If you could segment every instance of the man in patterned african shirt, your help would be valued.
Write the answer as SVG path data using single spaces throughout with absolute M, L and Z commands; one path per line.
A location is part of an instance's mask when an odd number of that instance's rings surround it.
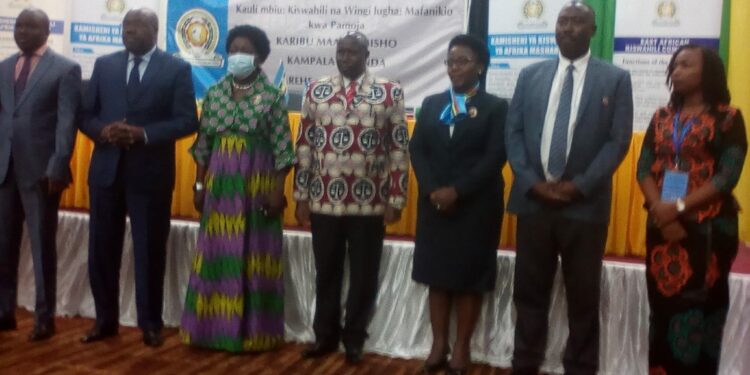
M 318 357 L 337 350 L 340 338 L 345 345 L 347 363 L 358 363 L 362 357 L 362 347 L 367 335 L 366 328 L 376 299 L 378 274 L 385 225 L 397 221 L 405 204 L 408 174 L 408 135 L 405 123 L 403 93 L 399 83 L 373 77 L 366 69 L 366 62 L 369 55 L 367 38 L 362 33 L 350 33 L 337 42 L 336 59 L 340 74 L 323 78 L 310 84 L 303 100 L 302 117 L 298 139 L 294 197 L 297 202 L 296 217 L 301 225 L 311 224 L 316 270 L 316 307 L 313 327 L 317 341 L 303 352 L 303 357 Z M 340 324 L 340 302 L 344 261 L 347 250 L 350 269 L 350 282 L 346 305 L 346 315 L 343 330 Z

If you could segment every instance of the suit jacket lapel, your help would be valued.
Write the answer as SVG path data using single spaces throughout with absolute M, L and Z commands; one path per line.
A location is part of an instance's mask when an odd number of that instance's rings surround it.
M 438 117 L 435 121 L 439 137 L 446 145 L 450 145 L 452 138 L 450 134 L 450 127 L 445 124 L 441 121 L 440 117 L 446 105 L 451 105 L 451 99 L 450 92 L 446 91 L 443 95 L 443 99 L 439 103 L 436 113 Z M 454 126 L 454 132 L 456 130 Z
M 29 77 L 24 91 L 15 106 L 17 108 L 30 96 L 35 86 L 41 79 L 46 73 L 51 66 L 54 60 L 54 56 L 53 52 L 49 48 L 40 58 L 36 66 Z M 14 80 L 10 82 L 15 82 Z
M 576 124 L 578 124 L 581 116 L 585 111 L 587 106 L 590 101 L 593 88 L 595 85 L 595 80 L 602 76 L 598 74 L 598 67 L 599 69 L 598 61 L 593 58 L 590 58 L 588 65 L 586 69 L 586 76 L 585 76 L 583 89 L 576 117 Z
M 539 78 L 536 82 L 536 86 L 532 88 L 531 92 L 533 96 L 538 98 L 535 106 L 537 109 L 534 114 L 534 118 L 528 124 L 533 127 L 528 130 L 537 135 L 534 139 L 536 143 L 533 149 L 538 151 L 531 154 L 537 159 L 535 165 L 541 166 L 541 137 L 543 130 L 548 107 L 549 99 L 553 83 L 557 70 L 559 59 L 548 60 L 547 65 L 541 70 Z
M 0 78 L 3 82 L 8 82 L 11 84 L 5 84 L 1 85 L 3 91 L 3 97 L 7 98 L 9 102 L 3 104 L 7 104 L 7 109 L 15 108 L 14 86 L 15 80 L 14 73 L 15 75 L 15 67 L 17 60 L 8 60 L 6 64 L 5 64 L 1 73 L 2 75 Z
M 452 137 L 450 139 L 452 143 L 457 143 L 462 136 L 465 132 L 467 127 L 474 121 L 467 112 L 467 117 L 455 123 Z M 484 93 L 480 91 L 472 98 L 466 103 L 466 107 L 470 114 L 470 109 L 473 108 L 478 109 L 481 105 L 483 98 Z
M 148 91 L 149 87 L 153 82 L 162 68 L 164 60 L 162 54 L 164 53 L 157 48 L 152 55 L 150 60 L 142 77 L 140 85 L 138 89 L 139 95 L 137 96 L 137 100 L 132 104 L 137 104 L 145 95 Z M 127 69 L 127 59 L 126 61 L 126 71 Z

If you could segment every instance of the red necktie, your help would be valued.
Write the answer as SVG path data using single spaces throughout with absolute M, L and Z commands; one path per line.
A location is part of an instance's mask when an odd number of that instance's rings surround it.
M 23 54 L 24 61 L 20 72 L 18 77 L 15 82 L 14 91 L 15 99 L 18 100 L 21 96 L 25 88 L 30 74 L 32 58 L 32 54 Z
M 358 81 L 352 80 L 348 86 L 348 88 L 346 92 L 346 99 L 348 104 L 351 104 L 356 94 L 356 90 L 357 82 Z

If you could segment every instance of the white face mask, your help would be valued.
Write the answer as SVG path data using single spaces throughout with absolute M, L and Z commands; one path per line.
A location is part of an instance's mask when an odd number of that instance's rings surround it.
M 235 53 L 228 56 L 228 72 L 238 79 L 243 79 L 248 77 L 253 72 L 255 68 L 254 59 L 254 55 L 243 53 Z

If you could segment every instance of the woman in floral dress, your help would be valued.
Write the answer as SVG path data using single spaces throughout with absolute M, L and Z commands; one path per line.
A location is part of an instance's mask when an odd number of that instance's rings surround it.
M 675 52 L 669 65 L 667 82 L 673 87 L 669 105 L 656 111 L 647 130 L 638 165 L 638 180 L 648 208 L 646 276 L 651 310 L 649 364 L 650 374 L 714 374 L 718 373 L 723 329 L 729 304 L 728 276 L 738 248 L 738 205 L 732 193 L 741 173 L 747 149 L 744 121 L 739 110 L 729 106 L 730 98 L 723 64 L 716 53 L 703 47 L 687 45 Z
M 201 215 L 196 253 L 187 291 L 181 330 L 183 341 L 187 344 L 233 352 L 270 350 L 283 343 L 284 332 L 283 313 L 282 246 L 282 213 L 286 202 L 283 192 L 285 178 L 294 160 L 287 115 L 282 93 L 268 81 L 260 66 L 270 52 L 270 43 L 264 32 L 256 27 L 244 25 L 232 28 L 227 38 L 228 74 L 208 90 L 203 102 L 200 131 L 191 151 L 197 164 L 195 191 L 195 205 Z

